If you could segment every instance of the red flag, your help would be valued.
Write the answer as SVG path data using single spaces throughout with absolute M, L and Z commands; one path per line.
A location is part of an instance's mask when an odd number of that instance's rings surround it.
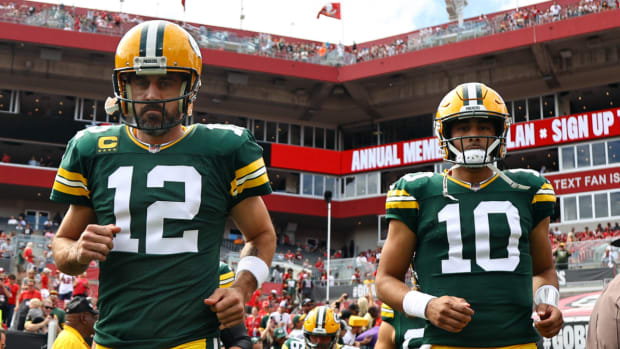
M 185 0 L 181 0 L 182 5 L 185 12 Z
M 324 6 L 319 12 L 317 15 L 317 19 L 322 15 L 338 19 L 341 19 L 341 12 L 340 3 L 338 2 L 332 2 L 334 3 L 329 3 Z

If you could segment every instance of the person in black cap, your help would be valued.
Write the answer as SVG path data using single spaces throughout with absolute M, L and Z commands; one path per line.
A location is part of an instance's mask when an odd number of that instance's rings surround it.
M 94 334 L 94 325 L 98 318 L 99 314 L 94 308 L 89 300 L 84 297 L 78 296 L 71 299 L 66 308 L 66 322 L 63 330 L 56 339 L 52 349 L 78 349 L 80 348 L 87 349 L 91 347 L 88 343 L 92 342 L 92 337 Z
M 617 336 L 620 331 L 620 314 L 618 309 L 620 309 L 620 273 L 606 286 L 596 302 L 591 314 L 586 341 L 586 348 L 620 348 L 620 337 Z M 620 247 L 620 238 L 611 242 L 611 246 Z
M 314 302 L 312 299 L 308 298 L 304 298 L 301 305 L 302 307 L 302 314 L 308 314 L 314 307 Z

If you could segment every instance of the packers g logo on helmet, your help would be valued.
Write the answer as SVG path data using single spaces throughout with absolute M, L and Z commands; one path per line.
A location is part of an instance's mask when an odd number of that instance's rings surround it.
M 481 83 L 474 82 L 459 85 L 444 97 L 438 107 L 435 118 L 435 133 L 439 140 L 439 144 L 444 160 L 466 167 L 481 167 L 504 158 L 506 154 L 506 147 L 505 140 L 511 124 L 511 119 L 502 97 L 494 90 Z M 454 142 L 462 142 L 464 137 L 452 138 L 451 133 L 451 124 L 455 121 L 462 120 L 471 118 L 478 118 L 492 121 L 495 126 L 496 135 L 492 137 L 487 137 L 486 150 L 477 149 L 461 152 L 454 146 Z
M 312 309 L 305 319 L 303 329 L 305 342 L 308 348 L 325 349 L 331 349 L 333 345 L 337 342 L 340 328 L 340 323 L 333 310 L 327 306 L 319 306 Z M 312 342 L 311 336 L 322 337 L 332 337 L 332 340 L 328 343 L 321 344 Z
M 113 75 L 113 82 L 115 97 L 112 101 L 118 106 L 105 106 L 108 112 L 119 111 L 123 121 L 134 128 L 147 128 L 140 125 L 140 121 L 136 116 L 135 103 L 152 104 L 178 103 L 181 117 L 176 123 L 166 123 L 163 116 L 161 127 L 156 129 L 166 129 L 174 126 L 182 122 L 184 117 L 192 114 L 193 104 L 201 84 L 200 77 L 202 70 L 202 58 L 198 45 L 190 34 L 178 25 L 167 21 L 159 20 L 142 22 L 127 32 L 118 44 L 115 57 L 115 67 Z M 148 101 L 135 100 L 132 95 L 131 87 L 128 82 L 131 74 L 142 75 L 162 75 L 171 72 L 181 73 L 184 80 L 178 97 L 160 100 Z

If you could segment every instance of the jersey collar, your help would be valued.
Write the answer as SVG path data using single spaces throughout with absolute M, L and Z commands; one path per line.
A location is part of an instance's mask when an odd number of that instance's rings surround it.
M 461 186 L 473 191 L 478 191 L 484 188 L 497 179 L 500 175 L 496 174 L 482 182 L 474 184 L 466 182 L 466 181 L 459 180 L 451 176 L 446 173 L 447 174 L 444 174 L 449 180 Z
M 154 145 L 143 142 L 138 139 L 136 135 L 137 129 L 125 125 L 126 132 L 130 139 L 139 147 L 148 151 L 152 153 L 156 153 L 160 151 L 171 147 L 179 142 L 187 136 L 193 130 L 195 125 L 192 125 L 188 127 L 181 126 L 184 132 L 182 136 L 170 142 L 162 144 L 154 144 Z

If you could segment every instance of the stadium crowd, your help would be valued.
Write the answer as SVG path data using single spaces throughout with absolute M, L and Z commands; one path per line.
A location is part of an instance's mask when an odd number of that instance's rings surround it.
M 396 37 L 359 45 L 355 44 L 348 46 L 326 42 L 324 43 L 290 38 L 268 34 L 208 27 L 203 25 L 184 22 L 180 24 L 193 35 L 201 47 L 312 63 L 331 65 L 349 65 L 464 40 L 520 29 L 531 26 L 619 8 L 620 0 L 595 1 L 591 0 L 579 0 L 564 6 L 556 2 L 522 7 L 489 16 L 482 14 L 478 17 L 465 20 L 462 24 L 454 22 L 422 29 Z M 121 36 L 135 25 L 149 19 L 145 17 L 131 14 L 80 8 L 73 6 L 59 5 L 31 2 L 0 2 L 0 21 L 11 22 L 76 31 Z

